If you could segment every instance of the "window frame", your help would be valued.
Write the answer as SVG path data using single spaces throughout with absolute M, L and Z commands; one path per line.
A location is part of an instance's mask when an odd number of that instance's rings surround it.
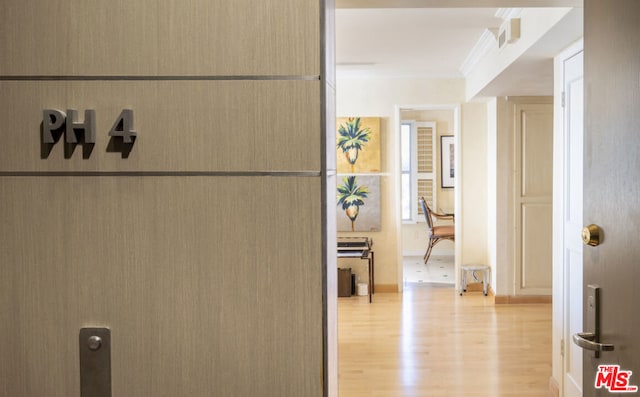
M 401 186 L 403 186 L 403 176 L 408 173 L 410 178 L 410 191 L 409 195 L 410 213 L 408 218 L 404 218 L 404 207 L 403 203 L 404 199 L 402 195 L 404 189 L 401 189 L 402 217 L 402 222 L 405 224 L 411 224 L 416 223 L 417 207 L 414 197 L 417 193 L 417 179 L 415 173 L 417 166 L 417 131 L 414 120 L 402 120 L 400 124 L 400 128 L 401 134 L 400 139 L 401 149 L 400 147 L 401 165 L 400 169 Z M 402 126 L 408 125 L 410 129 L 409 132 L 410 141 L 409 146 L 410 157 L 409 164 L 409 170 L 408 172 L 403 169 L 404 159 L 403 153 Z
M 436 176 L 437 172 L 437 139 L 436 122 L 430 121 L 422 122 L 424 121 L 417 122 L 414 120 L 401 120 L 400 125 L 400 169 L 401 187 L 403 175 L 410 174 L 410 218 L 404 218 L 404 206 L 402 206 L 401 215 L 403 224 L 414 224 L 422 222 L 426 222 L 423 215 L 420 217 L 418 213 L 418 180 L 432 180 L 432 207 L 437 207 L 436 198 L 437 187 L 436 184 L 437 180 Z M 433 149 L 432 158 L 432 172 L 428 173 L 422 172 L 418 172 L 418 128 L 431 128 L 431 144 Z M 402 128 L 405 124 L 410 126 L 410 168 L 408 172 L 403 169 Z M 404 199 L 401 188 L 401 206 Z

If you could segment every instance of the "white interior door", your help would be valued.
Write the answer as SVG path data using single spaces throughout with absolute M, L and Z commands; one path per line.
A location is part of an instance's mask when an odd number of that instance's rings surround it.
M 564 60 L 564 168 L 563 248 L 564 296 L 564 317 L 563 338 L 565 342 L 563 369 L 564 397 L 582 396 L 582 349 L 571 342 L 571 335 L 581 331 L 583 319 L 583 245 L 580 237 L 583 224 L 583 97 L 583 52 L 581 51 Z
M 553 105 L 550 100 L 548 103 L 536 103 L 522 102 L 515 105 L 516 116 L 515 121 L 515 171 L 516 262 L 516 295 L 550 295 L 552 284 L 552 268 L 551 264 L 552 254 L 552 202 L 553 180 L 553 161 L 551 161 L 553 150 Z

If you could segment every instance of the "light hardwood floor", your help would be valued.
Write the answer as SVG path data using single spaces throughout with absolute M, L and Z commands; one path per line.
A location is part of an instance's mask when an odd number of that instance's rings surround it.
M 514 396 L 538 397 L 549 396 L 549 379 L 551 375 L 551 304 L 507 305 L 494 305 L 492 297 L 484 297 L 481 292 L 471 292 L 463 296 L 455 295 L 453 288 L 422 287 L 411 288 L 402 294 L 377 292 L 371 305 L 365 297 L 339 298 L 338 303 L 339 327 L 339 397 L 406 396 Z

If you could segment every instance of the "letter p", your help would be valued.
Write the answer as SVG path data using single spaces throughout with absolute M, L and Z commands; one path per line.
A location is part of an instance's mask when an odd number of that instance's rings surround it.
M 66 119 L 66 114 L 62 111 L 54 109 L 44 109 L 43 112 L 43 134 L 42 138 L 44 143 L 48 143 L 52 144 L 56 142 L 52 133 L 62 128 L 65 123 Z

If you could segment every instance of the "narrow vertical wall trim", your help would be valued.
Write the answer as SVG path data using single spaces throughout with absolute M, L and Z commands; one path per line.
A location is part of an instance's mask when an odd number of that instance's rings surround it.
M 215 171 L 85 171 L 11 171 L 0 171 L 0 177 L 36 177 L 40 176 L 55 177 L 65 176 L 82 177 L 127 176 L 161 177 L 166 176 L 190 177 L 205 176 L 222 177 L 226 176 L 233 177 L 267 177 L 271 176 L 276 177 L 319 177 L 323 173 L 315 171 Z
M 327 271 L 328 265 L 328 234 L 327 211 L 327 177 L 326 173 L 327 167 L 326 138 L 327 112 L 326 108 L 327 104 L 327 96 L 326 79 L 327 73 L 326 54 L 327 50 L 326 29 L 326 4 L 324 0 L 319 0 L 320 30 L 320 50 L 321 74 L 320 105 L 321 109 L 320 126 L 321 135 L 320 139 L 321 147 L 321 210 L 322 256 L 321 261 L 322 271 L 322 285 L 323 297 L 322 295 L 323 317 L 322 322 L 323 328 L 323 396 L 328 397 L 330 384 L 329 379 L 329 371 L 330 359 L 329 354 L 330 340 L 329 342 L 328 289 Z
M 334 36 L 333 25 L 329 20 L 335 8 L 334 0 L 319 0 L 320 18 L 320 50 L 321 74 L 320 79 L 321 83 L 320 98 L 321 164 L 321 190 L 322 254 L 321 263 L 322 267 L 323 317 L 323 397 L 337 397 L 337 340 L 332 340 L 336 335 L 330 331 L 336 316 L 332 311 L 336 310 L 330 303 L 328 274 L 330 262 L 329 258 L 330 252 L 335 252 L 335 244 L 332 248 L 329 243 L 329 205 L 335 198 L 328 197 L 330 170 L 335 170 L 335 165 L 328 164 L 330 145 L 333 143 L 329 141 L 329 128 L 330 118 L 336 113 L 328 109 L 335 102 L 329 99 L 329 95 L 334 95 L 335 90 L 331 88 L 329 78 L 330 68 L 335 68 L 334 58 L 330 56 L 329 51 L 333 51 L 334 42 L 328 39 Z
M 255 80 L 278 81 L 287 81 L 291 80 L 298 81 L 317 81 L 321 79 L 321 76 L 313 75 L 228 75 L 224 76 L 210 75 L 192 75 L 188 76 L 168 75 L 157 76 L 143 75 L 113 75 L 91 76 L 56 75 L 46 76 L 48 75 L 6 75 L 0 77 L 0 81 L 240 81 Z

